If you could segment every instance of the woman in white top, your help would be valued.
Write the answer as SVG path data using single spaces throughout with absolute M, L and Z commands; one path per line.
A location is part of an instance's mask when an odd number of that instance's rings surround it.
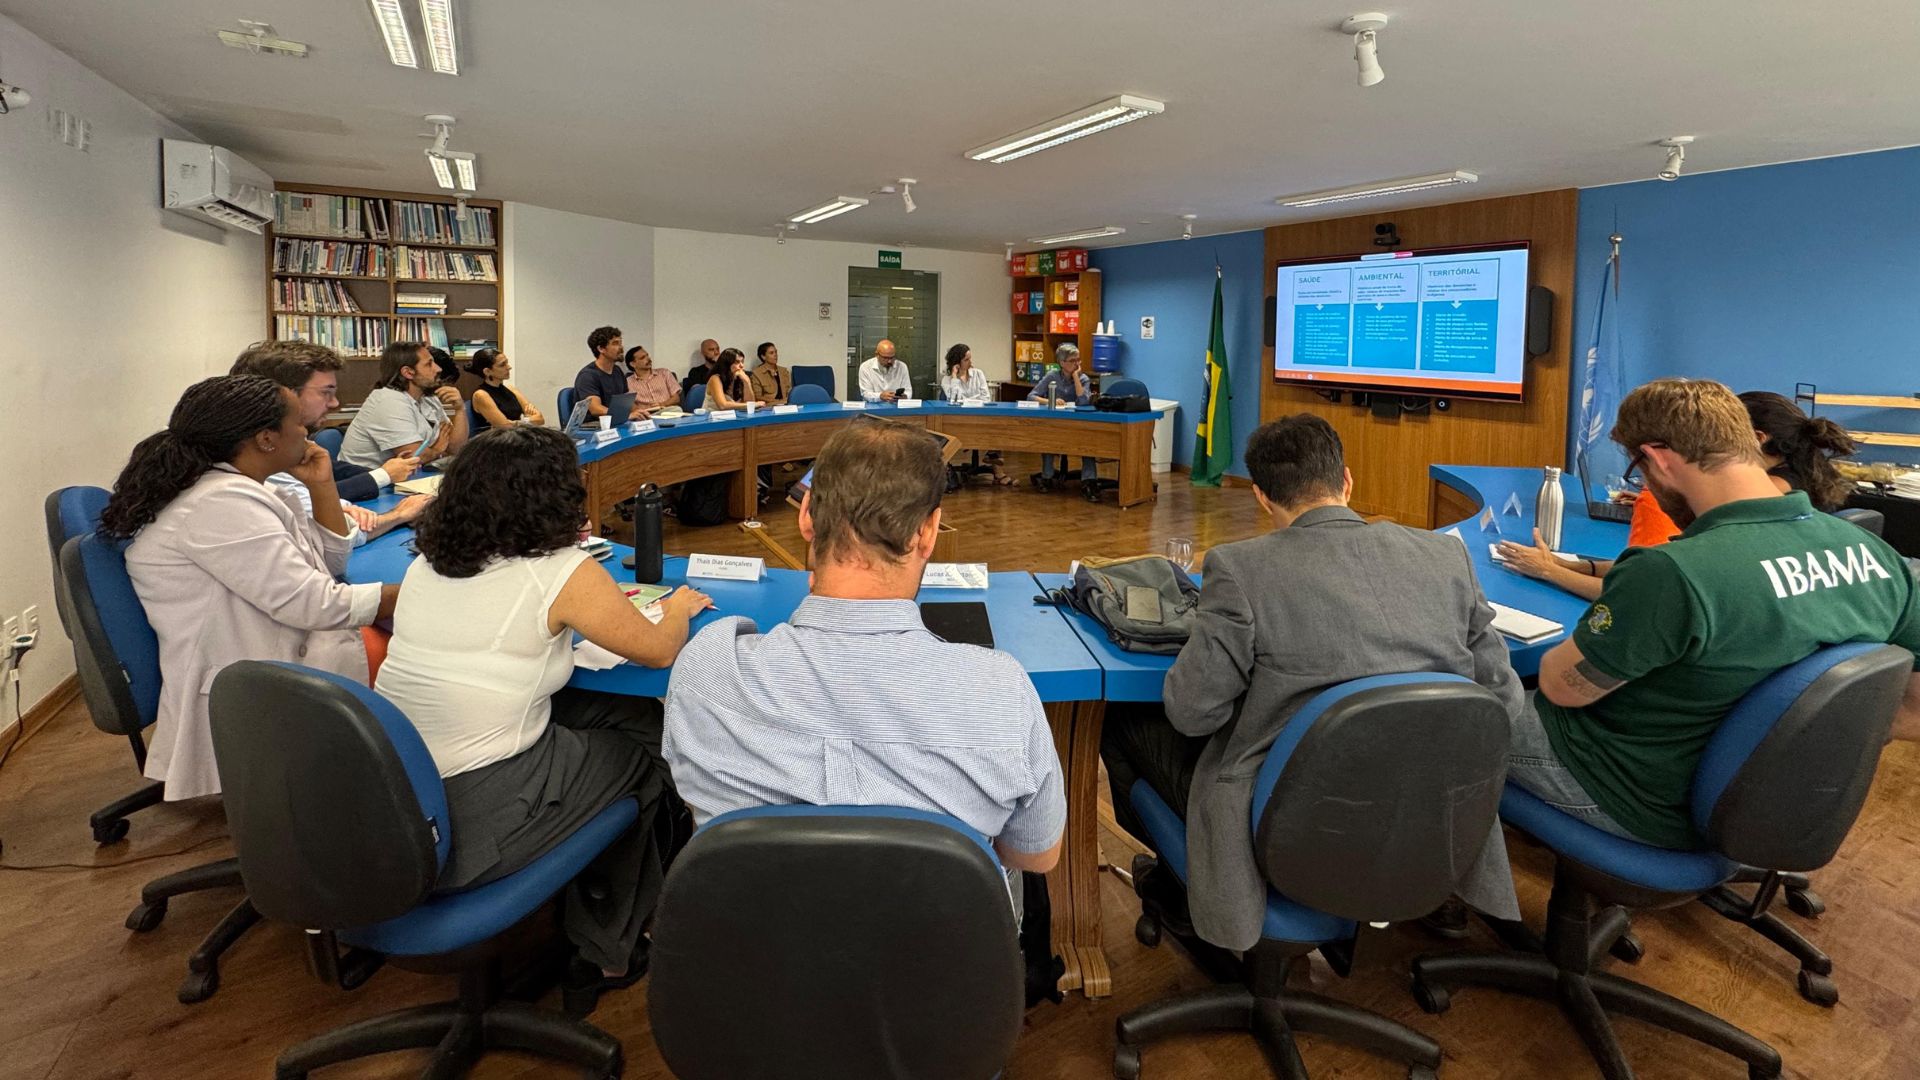
M 945 358 L 947 373 L 941 380 L 943 395 L 948 402 L 959 403 L 971 401 L 988 402 L 991 396 L 985 375 L 973 366 L 970 346 L 956 343 L 947 352 Z M 1001 451 L 991 451 L 986 454 L 985 463 L 991 466 L 994 483 L 1000 486 L 1010 486 L 1014 479 L 1005 473 Z M 976 454 L 976 466 L 980 463 Z
M 657 896 L 674 817 L 668 770 L 660 756 L 662 710 L 659 701 L 571 688 L 574 633 L 641 666 L 669 667 L 687 638 L 690 619 L 712 603 L 705 595 L 683 587 L 661 601 L 663 616 L 657 625 L 639 612 L 605 569 L 577 547 L 586 496 L 572 440 L 553 428 L 517 425 L 487 431 L 469 442 L 446 472 L 438 493 L 416 527 L 418 558 L 407 571 L 390 646 L 375 685 L 416 726 L 445 781 L 453 840 L 439 886 L 458 890 L 492 881 L 524 867 L 620 798 L 638 798 L 641 821 L 602 855 L 589 873 L 610 892 L 588 903 L 569 886 L 563 925 L 579 953 L 571 985 L 608 988 L 632 984 L 647 968 L 640 930 Z
M 225 665 L 244 659 L 294 661 L 366 683 L 368 664 L 359 629 L 392 613 L 398 586 L 341 584 L 351 545 L 328 454 L 308 440 L 294 393 L 260 376 L 222 376 L 192 385 L 175 406 L 166 429 L 140 442 L 117 480 L 97 531 L 105 538 L 134 538 L 124 557 L 134 589 L 156 634 L 163 685 L 144 773 L 163 782 L 168 801 L 217 794 L 221 789 L 210 737 L 207 696 L 212 679 Z M 306 486 L 310 508 L 266 479 L 284 471 Z

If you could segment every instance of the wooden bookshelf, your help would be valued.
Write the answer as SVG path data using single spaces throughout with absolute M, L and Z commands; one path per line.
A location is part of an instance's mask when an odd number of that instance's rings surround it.
M 1020 351 L 1022 342 L 1039 342 L 1042 346 L 1045 364 L 1052 366 L 1055 349 L 1061 344 L 1071 342 L 1079 346 L 1083 365 L 1097 388 L 1099 377 L 1091 368 L 1094 331 L 1101 322 L 1101 272 L 1095 268 L 1074 272 L 1010 276 L 1009 305 L 1014 294 L 1039 292 L 1043 293 L 1043 309 L 1040 313 L 1017 312 L 1012 315 L 1014 352 L 1010 377 L 1001 384 L 1001 400 L 1019 400 L 1031 391 L 1035 381 L 1021 376 L 1020 365 L 1024 363 Z M 1049 328 L 1053 311 L 1078 311 L 1080 321 L 1077 333 L 1054 333 Z M 1056 295 L 1067 282 L 1072 284 L 1076 299 L 1069 301 Z
M 294 320 L 368 320 L 355 328 L 376 328 L 391 342 L 402 319 L 436 319 L 446 331 L 449 352 L 455 341 L 485 338 L 496 343 L 501 341 L 507 272 L 502 255 L 503 202 L 473 198 L 466 200 L 469 211 L 490 213 L 492 244 L 406 238 L 396 203 L 418 203 L 454 209 L 458 203 L 450 194 L 411 192 L 284 182 L 276 184 L 276 192 L 321 197 L 348 197 L 379 203 L 387 219 L 388 237 L 372 239 L 363 207 L 360 235 L 339 235 L 323 231 L 266 229 L 264 255 L 267 277 L 268 338 L 279 338 Z M 383 249 L 386 269 L 384 274 L 349 274 L 275 269 L 277 239 L 362 244 Z M 400 248 L 441 250 L 450 256 L 491 254 L 496 280 L 409 277 L 398 259 Z M 352 312 L 299 311 L 282 308 L 279 283 L 290 280 L 339 282 L 361 310 Z M 340 350 L 347 363 L 338 380 L 341 402 L 354 405 L 363 400 L 376 381 L 379 346 L 373 344 L 354 351 Z M 447 293 L 449 314 L 441 315 L 397 313 L 397 295 L 415 290 Z M 457 314 L 467 307 L 492 307 L 497 313 L 491 316 Z M 286 335 L 313 338 L 312 331 Z M 462 324 L 457 331 L 446 323 Z

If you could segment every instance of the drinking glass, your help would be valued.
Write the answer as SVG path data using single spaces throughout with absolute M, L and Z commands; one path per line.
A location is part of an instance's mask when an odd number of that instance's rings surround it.
M 1168 560 L 1185 571 L 1190 570 L 1194 560 L 1194 552 L 1192 539 L 1175 537 L 1167 540 L 1165 547 L 1165 555 Z

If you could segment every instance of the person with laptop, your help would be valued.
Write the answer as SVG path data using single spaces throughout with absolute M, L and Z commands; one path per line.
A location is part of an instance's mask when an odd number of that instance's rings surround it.
M 1749 391 L 1738 396 L 1748 415 L 1768 475 L 1779 492 L 1805 491 L 1815 509 L 1829 514 L 1843 507 L 1853 487 L 1834 465 L 1832 459 L 1852 454 L 1856 446 L 1844 429 L 1830 419 L 1808 417 L 1792 400 L 1773 392 Z M 1598 598 L 1615 560 L 1560 556 L 1546 549 L 1536 529 L 1531 547 L 1503 540 L 1498 549 L 1508 569 L 1546 582 L 1589 601 Z M 1665 543 L 1682 533 L 1649 490 L 1642 490 L 1634 503 L 1628 547 L 1647 547 Z M 1591 483 L 1583 468 L 1582 485 Z
M 1304 413 L 1269 421 L 1250 435 L 1244 454 L 1257 502 L 1275 527 L 1263 536 L 1210 549 L 1193 630 L 1165 679 L 1164 703 L 1107 706 L 1102 745 L 1118 820 L 1138 838 L 1148 834 L 1131 809 L 1130 792 L 1137 781 L 1146 783 L 1186 820 L 1190 859 L 1185 905 L 1198 936 L 1223 949 L 1249 949 L 1259 940 L 1269 889 L 1255 862 L 1250 810 L 1254 778 L 1273 743 L 1301 707 L 1327 688 L 1367 676 L 1434 672 L 1467 677 L 1493 693 L 1511 718 L 1528 713 L 1526 699 L 1464 547 L 1453 537 L 1385 522 L 1368 522 L 1348 507 L 1353 485 L 1338 434 L 1324 419 Z M 1473 865 L 1461 868 L 1461 899 L 1495 918 L 1520 918 L 1501 828 L 1496 821 L 1482 839 Z M 1146 885 L 1171 913 L 1183 910 L 1179 892 L 1162 876 Z
M 370 469 L 396 456 L 411 456 L 423 466 L 459 449 L 468 440 L 467 411 L 456 387 L 438 386 L 440 370 L 423 342 L 395 342 L 384 348 L 379 363 L 379 384 L 367 396 L 348 429 L 342 443 L 342 458 Z
M 591 332 L 587 342 L 593 359 L 578 372 L 573 387 L 576 405 L 583 403 L 587 405 L 586 416 L 590 419 L 611 414 L 616 398 L 627 394 L 626 416 L 614 418 L 616 424 L 641 419 L 646 415 L 628 389 L 628 374 L 622 367 L 623 344 L 620 328 L 602 325 Z
M 762 631 L 745 617 L 723 617 L 693 636 L 676 661 L 668 689 L 663 749 L 677 789 L 701 824 L 728 811 L 766 805 L 895 805 L 952 815 L 988 838 L 1006 869 L 1045 873 L 1060 857 L 1066 814 L 1064 782 L 1045 712 L 1028 676 L 1010 655 L 978 646 L 949 643 L 929 632 L 915 599 L 938 532 L 946 470 L 939 440 L 912 426 L 862 417 L 828 438 L 820 452 L 797 520 L 811 550 L 811 592 L 786 622 Z M 894 677 L 858 677 L 876 671 L 894 672 Z
M 1628 549 L 1605 576 L 1601 594 L 1568 638 L 1541 658 L 1538 695 L 1514 725 L 1508 779 L 1593 827 L 1645 843 L 1681 850 L 1699 847 L 1689 808 L 1692 781 L 1708 742 L 1732 707 L 1761 680 L 1830 644 L 1886 641 L 1920 654 L 1920 589 L 1898 554 L 1879 537 L 1816 509 L 1807 492 L 1783 490 L 1770 470 L 1747 406 L 1722 384 L 1706 380 L 1662 379 L 1637 388 L 1621 402 L 1612 435 L 1683 534 L 1664 546 Z M 1920 674 L 1910 679 L 1894 736 L 1920 738 Z

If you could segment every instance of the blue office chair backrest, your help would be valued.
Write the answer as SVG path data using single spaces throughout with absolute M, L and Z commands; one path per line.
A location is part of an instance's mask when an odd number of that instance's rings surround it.
M 832 400 L 834 389 L 834 375 L 832 367 L 825 365 L 794 365 L 791 369 L 795 389 L 803 385 L 811 385 L 818 386 L 828 394 L 828 400 Z
M 831 402 L 833 398 L 828 390 L 812 383 L 802 384 L 796 383 L 791 389 L 788 400 L 790 404 L 799 405 L 809 405 Z
M 250 901 L 265 916 L 308 929 L 344 929 L 376 923 L 409 912 L 430 894 L 452 844 L 445 792 L 431 756 L 412 723 L 381 695 L 344 677 L 288 663 L 242 660 L 223 669 L 212 682 L 209 700 L 212 740 L 222 784 L 225 813 Z
M 1504 780 L 1510 721 L 1497 695 L 1458 675 L 1427 673 L 1376 676 L 1354 680 L 1322 691 L 1288 720 L 1256 775 L 1252 808 L 1256 863 L 1275 890 L 1291 900 L 1339 917 L 1364 921 L 1402 921 L 1432 913 L 1454 892 L 1492 833 Z
M 1023 968 L 1006 880 L 985 839 L 949 816 L 895 807 L 780 806 L 735 812 L 713 819 L 675 859 L 657 909 L 648 996 L 654 1039 L 673 1074 L 685 1080 L 749 1077 L 913 1077 L 917 1080 L 983 1080 L 1002 1069 L 1020 1032 L 1024 1003 Z
M 97 727 L 111 734 L 135 735 L 155 722 L 162 683 L 157 639 L 128 574 L 124 559 L 125 543 L 107 540 L 91 532 L 68 540 L 60 551 L 60 571 L 69 600 L 77 673 L 85 701 Z
M 575 400 L 575 395 L 572 387 L 563 387 L 558 393 L 558 402 L 557 423 L 562 426 L 566 424 L 571 415 Z
M 1141 381 L 1133 378 L 1119 378 L 1106 381 L 1102 388 L 1102 393 L 1114 397 L 1126 397 L 1130 396 L 1149 397 L 1147 386 Z
M 63 629 L 71 639 L 75 635 L 69 597 L 60 567 L 60 550 L 68 540 L 93 531 L 110 494 L 106 489 L 86 486 L 73 486 L 58 489 L 50 493 L 44 503 L 44 509 L 57 613 Z
M 1862 528 L 1876 536 L 1883 536 L 1886 516 L 1880 511 L 1866 508 L 1844 508 L 1833 512 L 1837 516 Z
M 337 461 L 339 459 L 344 439 L 344 429 L 337 427 L 319 429 L 312 437 L 312 441 L 327 451 L 330 458 Z
M 1744 864 L 1782 871 L 1810 871 L 1828 864 L 1858 815 L 1913 668 L 1913 654 L 1895 646 L 1871 642 L 1826 647 L 1765 679 L 1746 694 L 1716 730 L 1694 774 L 1691 809 L 1696 828 L 1714 850 Z
M 469 396 L 465 406 L 469 433 L 470 437 L 482 430 L 482 420 Z
M 706 383 L 695 383 L 687 389 L 684 395 L 683 408 L 688 412 L 692 412 L 704 406 L 706 395 Z

